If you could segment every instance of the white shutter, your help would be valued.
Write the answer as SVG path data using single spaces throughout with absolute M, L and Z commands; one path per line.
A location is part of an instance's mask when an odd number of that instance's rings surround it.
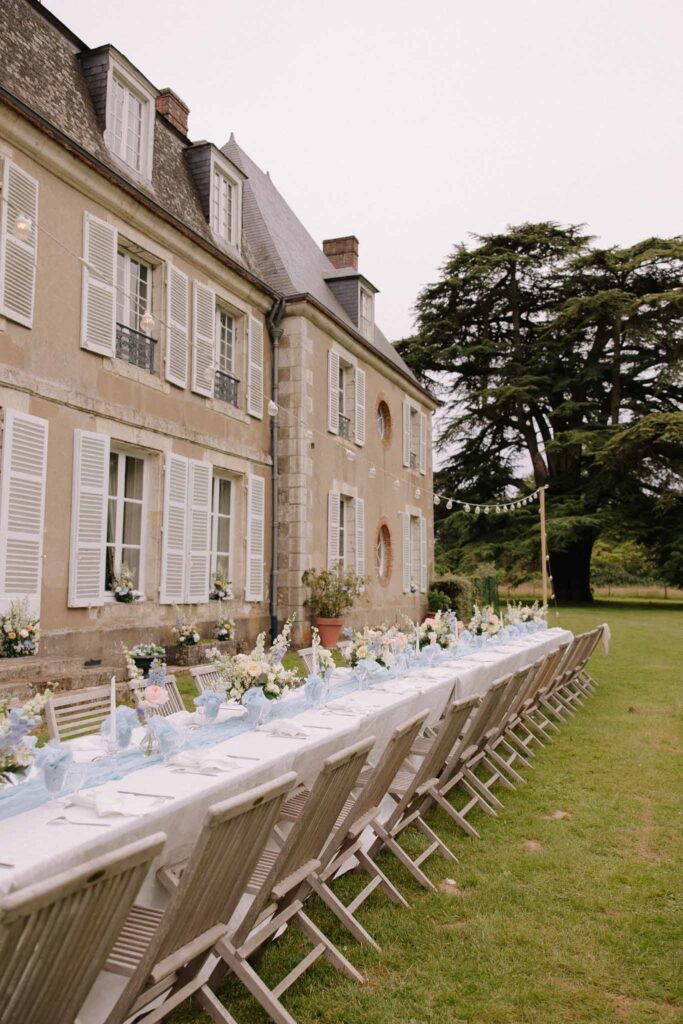
M 0 218 L 0 314 L 27 327 L 32 327 L 34 310 L 37 246 L 38 200 L 38 182 L 6 158 L 3 167 Z M 31 218 L 32 226 L 29 237 L 24 241 L 16 233 L 15 220 L 20 213 Z
M 81 347 L 103 355 L 113 357 L 115 353 L 116 299 L 115 283 L 117 246 L 117 233 L 114 227 L 87 212 L 84 217 L 84 259 L 82 292 Z
M 339 561 L 339 537 L 340 515 L 340 496 L 339 492 L 333 491 L 328 492 L 328 517 L 327 540 L 328 554 L 327 559 L 328 569 L 332 570 L 338 567 Z
M 195 282 L 193 297 L 193 342 L 192 365 L 192 391 L 211 398 L 214 393 L 215 359 L 215 325 L 216 315 L 214 291 L 202 284 Z
M 328 430 L 334 434 L 339 434 L 339 357 L 338 353 L 330 350 L 328 354 Z
M 247 412 L 251 415 L 260 419 L 263 418 L 264 384 L 264 341 L 263 324 L 256 318 L 250 315 L 248 330 L 248 357 L 247 380 Z
M 420 430 L 419 443 L 419 472 L 426 475 L 427 461 L 427 416 L 423 413 L 419 413 L 419 426 Z
M 187 388 L 189 319 L 189 284 L 187 276 L 177 268 L 171 265 L 168 269 L 167 305 L 168 309 L 166 331 L 167 340 L 166 347 L 166 362 L 165 375 L 167 380 L 182 388 Z
M 355 570 L 358 576 L 365 576 L 365 516 L 364 499 L 358 498 L 354 499 L 355 517 Z
M 366 375 L 365 371 L 356 366 L 354 378 L 355 390 L 355 442 L 359 445 L 364 445 L 366 433 L 365 423 L 366 411 Z
M 209 599 L 210 546 L 212 466 L 208 463 L 196 460 L 190 460 L 189 468 L 188 542 L 189 564 L 187 574 L 186 597 L 187 603 L 206 603 Z
M 48 423 L 44 419 L 8 410 L 5 415 L 2 445 L 2 466 L 0 473 L 0 610 L 6 611 L 13 600 L 28 598 L 33 615 L 39 616 L 40 608 Z
M 403 421 L 403 465 L 409 468 L 410 464 L 411 438 L 411 408 L 408 402 L 404 400 L 402 405 Z
M 102 605 L 104 600 L 106 531 L 110 450 L 110 440 L 108 436 L 77 429 L 74 433 L 74 450 L 70 564 L 68 603 L 70 607 L 84 607 Z
M 427 538 L 426 521 L 425 517 L 419 516 L 419 546 L 420 554 L 419 583 L 420 591 L 424 593 L 427 592 Z
M 187 558 L 186 556 L 189 461 L 184 457 L 168 453 L 166 457 L 164 488 L 164 499 L 160 603 L 169 604 L 183 603 L 185 599 Z
M 264 543 L 265 523 L 265 478 L 255 475 L 249 475 L 248 479 L 247 502 L 247 558 L 245 596 L 245 601 L 262 601 L 264 596 L 265 547 Z
M 412 573 L 411 558 L 411 516 L 406 512 L 401 514 L 402 524 L 402 553 L 403 557 L 402 572 L 403 593 L 409 593 Z

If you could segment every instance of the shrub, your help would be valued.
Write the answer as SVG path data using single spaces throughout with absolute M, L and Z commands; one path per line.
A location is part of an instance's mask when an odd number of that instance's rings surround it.
M 455 610 L 459 619 L 468 622 L 472 614 L 474 599 L 473 583 L 468 577 L 456 574 L 449 574 L 441 577 L 435 581 L 438 591 L 444 593 L 450 601 L 450 609 Z
M 452 605 L 450 596 L 443 590 L 434 588 L 428 592 L 428 608 L 430 612 L 447 611 L 451 610 Z
M 363 588 L 364 579 L 351 570 L 323 570 L 309 569 L 302 574 L 302 583 L 310 589 L 310 595 L 305 604 L 315 618 L 339 618 L 342 613 L 353 605 Z

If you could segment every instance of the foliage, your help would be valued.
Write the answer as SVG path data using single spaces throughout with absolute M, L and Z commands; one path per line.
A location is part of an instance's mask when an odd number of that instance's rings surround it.
M 594 585 L 601 586 L 658 583 L 659 579 L 656 566 L 650 557 L 645 547 L 632 540 L 616 542 L 606 537 L 598 540 L 594 548 L 591 566 L 591 580 Z
M 683 578 L 683 552 L 670 527 L 681 520 L 680 483 L 670 486 L 680 457 L 681 339 L 683 332 L 683 239 L 650 239 L 627 248 L 598 249 L 580 227 L 545 223 L 515 226 L 501 234 L 475 236 L 473 246 L 458 245 L 443 266 L 439 280 L 422 291 L 417 302 L 417 334 L 398 347 L 421 381 L 431 384 L 445 401 L 437 447 L 447 456 L 435 488 L 471 500 L 492 502 L 522 497 L 547 484 L 548 540 L 556 592 L 562 598 L 590 600 L 589 564 L 594 543 L 626 509 L 631 535 L 646 543 L 672 583 Z M 538 507 L 531 506 L 512 513 L 476 517 L 441 504 L 436 510 L 439 564 L 463 569 L 463 552 L 469 549 L 471 558 L 493 559 L 512 583 L 539 572 Z M 646 451 L 645 466 L 633 466 L 633 452 Z
M 5 614 L 0 617 L 0 657 L 23 657 L 37 654 L 39 638 L 39 621 L 31 613 L 28 599 L 13 601 Z
M 474 600 L 474 589 L 471 579 L 461 574 L 446 574 L 437 578 L 436 583 L 439 590 L 447 595 L 450 600 L 450 608 L 456 612 L 459 619 L 463 621 L 469 617 Z
M 334 570 L 321 570 L 309 569 L 302 574 L 302 583 L 310 589 L 310 595 L 305 603 L 315 618 L 339 618 L 343 612 L 352 607 L 356 599 L 363 590 L 363 579 L 352 570 L 345 570 L 341 568 Z
M 433 588 L 428 591 L 428 609 L 430 612 L 449 611 L 452 606 L 450 597 L 445 590 Z

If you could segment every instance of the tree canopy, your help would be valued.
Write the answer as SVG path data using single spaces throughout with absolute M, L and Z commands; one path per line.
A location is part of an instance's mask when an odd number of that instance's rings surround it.
M 683 457 L 683 394 L 681 368 L 683 329 L 683 238 L 651 238 L 630 247 L 598 248 L 582 228 L 548 222 L 511 227 L 503 234 L 476 236 L 470 246 L 459 244 L 445 262 L 438 281 L 426 287 L 417 299 L 417 333 L 399 344 L 400 352 L 420 379 L 435 388 L 444 402 L 436 444 L 444 459 L 435 487 L 467 500 L 496 502 L 525 494 L 546 484 L 550 562 L 558 597 L 590 600 L 590 558 L 595 539 L 605 534 L 644 542 L 669 583 L 683 583 L 681 468 Z M 436 511 L 440 557 L 447 568 L 462 567 L 463 560 L 494 557 L 512 573 L 538 568 L 538 520 L 534 510 L 476 518 L 441 506 Z

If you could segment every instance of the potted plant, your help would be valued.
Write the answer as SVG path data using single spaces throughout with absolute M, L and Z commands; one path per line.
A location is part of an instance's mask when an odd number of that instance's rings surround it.
M 142 598 L 142 592 L 136 589 L 134 585 L 134 574 L 125 563 L 122 563 L 113 578 L 113 590 L 115 601 L 122 603 L 134 603 Z
M 363 589 L 364 580 L 353 571 L 340 569 L 333 570 L 306 570 L 302 576 L 302 582 L 310 591 L 310 595 L 305 603 L 310 610 L 313 617 L 314 625 L 318 629 L 323 646 L 327 648 L 334 647 L 338 641 L 343 625 L 342 613 L 351 607 Z
M 39 629 L 39 620 L 32 616 L 27 599 L 24 600 L 12 602 L 7 612 L 0 617 L 0 657 L 21 657 L 37 655 L 40 630 Z

